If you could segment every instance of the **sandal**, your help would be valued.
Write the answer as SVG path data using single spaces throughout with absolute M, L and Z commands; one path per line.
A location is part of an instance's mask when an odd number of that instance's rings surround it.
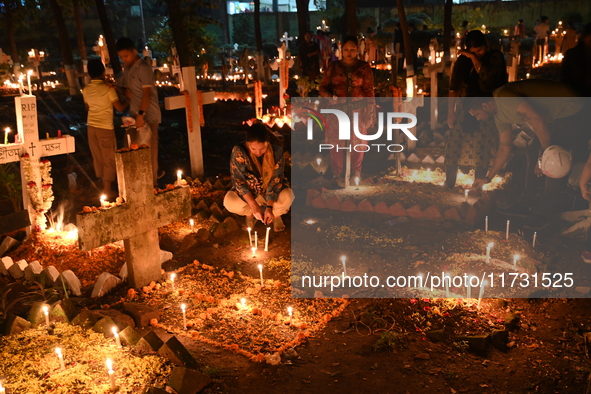
M 275 218 L 273 223 L 274 231 L 275 232 L 281 232 L 285 230 L 285 226 L 280 216 L 279 218 Z

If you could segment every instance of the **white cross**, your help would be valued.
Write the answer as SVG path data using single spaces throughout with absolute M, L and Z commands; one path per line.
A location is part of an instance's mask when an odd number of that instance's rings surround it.
M 284 33 L 280 41 L 285 43 L 288 49 L 289 47 L 289 41 L 292 41 L 293 39 L 293 37 L 290 37 L 288 36 L 288 32 L 284 32 Z

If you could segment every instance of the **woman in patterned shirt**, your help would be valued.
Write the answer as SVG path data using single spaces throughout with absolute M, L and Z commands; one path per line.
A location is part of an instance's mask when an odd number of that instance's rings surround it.
M 281 216 L 289 211 L 294 197 L 284 173 L 285 160 L 283 148 L 280 142 L 275 139 L 270 129 L 262 123 L 256 123 L 249 128 L 245 142 L 234 147 L 231 154 L 230 167 L 233 186 L 224 199 L 224 205 L 228 211 L 242 216 L 246 216 L 245 227 L 254 228 L 257 219 L 261 221 L 266 225 L 273 223 L 275 232 L 283 231 L 285 227 Z

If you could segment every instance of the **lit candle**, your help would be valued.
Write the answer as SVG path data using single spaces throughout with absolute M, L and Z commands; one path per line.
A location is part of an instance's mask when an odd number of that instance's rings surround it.
M 517 266 L 517 262 L 520 257 L 520 256 L 516 254 L 515 256 L 514 254 L 513 263 L 513 267 L 515 270 Z
M 189 221 L 191 232 L 195 231 L 194 230 L 194 221 L 195 220 L 191 219 Z
M 480 287 L 478 302 L 477 308 L 480 309 L 481 300 L 483 296 L 484 292 L 484 287 L 487 283 L 487 281 L 483 281 Z
M 22 74 L 19 76 L 19 80 L 20 90 L 21 96 L 24 92 L 23 75 Z
M 127 138 L 128 146 L 129 150 L 131 147 L 131 138 L 130 134 L 127 134 Z
M 532 247 L 535 247 L 537 238 L 537 232 L 534 232 L 532 244 Z
M 110 383 L 110 387 L 111 391 L 117 391 L 117 388 L 115 380 L 114 372 L 112 368 L 112 362 L 110 358 L 107 358 L 106 361 Z
M 485 233 L 488 232 L 488 216 L 486 216 L 485 219 Z
M 252 253 L 252 257 L 256 257 L 256 250 L 257 248 L 253 246 L 251 249 Z
M 254 243 L 255 249 L 258 249 L 258 235 L 256 230 L 254 233 Z
M 270 230 L 272 228 L 268 227 L 267 226 L 266 234 L 265 247 L 264 251 L 268 251 L 269 238 Z
M 471 291 L 472 289 L 471 284 L 471 280 L 472 276 L 470 276 L 468 277 L 467 288 L 467 297 L 466 297 L 468 300 L 471 299 Z
M 260 275 L 260 278 L 261 286 L 264 286 L 263 273 L 263 268 L 262 264 L 259 264 L 258 267 Z
M 177 185 L 180 186 L 182 177 L 182 172 L 183 171 L 179 170 L 177 172 Z
M 31 76 L 33 72 L 32 70 L 28 70 L 27 74 L 28 90 L 28 94 L 31 95 L 32 95 L 31 82 Z
M 117 330 L 117 327 L 113 327 L 112 330 L 113 333 L 115 338 L 117 348 L 121 348 L 122 347 L 119 334 Z
M 468 201 L 468 195 L 469 191 L 467 188 L 464 193 L 465 199 L 466 204 Z
M 6 127 L 8 128 L 5 128 L 5 132 L 4 145 L 7 145 L 8 143 L 8 135 L 10 132 L 10 128 Z
M 341 261 L 342 263 L 344 276 L 347 276 L 346 263 L 346 256 L 341 256 Z
M 316 160 L 318 168 L 321 164 L 322 159 L 321 158 L 317 158 Z
M 247 299 L 243 298 L 241 300 L 241 305 L 242 309 L 246 309 L 246 300 Z
M 359 190 L 359 177 L 355 177 L 355 180 L 356 190 Z
M 5 389 L 2 384 L 1 382 L 0 385 L 0 394 L 4 394 L 6 393 Z
M 187 330 L 186 317 L 186 306 L 183 302 L 183 304 L 181 304 L 181 308 L 183 316 L 183 329 L 186 330 Z
M 290 305 L 287 309 L 289 317 L 289 321 L 291 325 L 291 323 L 293 315 L 293 309 Z
M 509 238 L 510 226 L 510 220 L 507 220 L 506 229 L 506 240 L 510 239 Z
M 174 293 L 175 289 L 175 282 L 176 274 L 174 273 L 172 273 L 170 277 L 172 285 L 172 290 Z
M 492 242 L 490 243 L 489 243 L 486 249 L 486 262 L 489 263 L 490 261 L 490 253 L 491 249 L 494 245 L 494 243 Z
M 42 307 L 45 317 L 46 328 L 49 329 L 50 325 L 49 318 L 49 311 L 48 306 L 44 305 L 43 308 Z
M 65 370 L 65 366 L 62 353 L 61 350 L 61 348 L 56 348 L 55 351 L 57 353 L 60 365 L 61 370 Z
M 101 195 L 100 200 L 101 207 L 105 207 L 106 203 L 105 204 L 106 199 L 106 195 Z
M 50 137 L 48 132 L 46 132 L 46 139 L 50 139 Z
M 248 230 L 249 242 L 251 247 L 252 247 L 253 243 L 251 231 L 252 230 L 249 226 L 247 229 Z

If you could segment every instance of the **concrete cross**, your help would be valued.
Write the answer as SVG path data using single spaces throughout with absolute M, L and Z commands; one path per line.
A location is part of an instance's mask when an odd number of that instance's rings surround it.
M 293 37 L 289 37 L 288 32 L 284 32 L 283 36 L 280 39 L 280 41 L 286 45 L 287 49 L 289 49 L 289 41 L 292 41 L 293 39 Z
M 21 170 L 21 174 L 23 205 L 30 215 L 31 223 L 35 223 L 35 211 L 39 212 L 39 207 L 33 207 L 30 200 L 27 185 L 31 180 L 37 184 L 37 192 L 36 201 L 42 201 L 42 183 L 39 160 L 44 157 L 70 153 L 75 151 L 75 141 L 73 137 L 69 135 L 65 135 L 61 137 L 40 140 L 38 133 L 38 126 L 36 96 L 32 95 L 23 95 L 15 97 L 15 107 L 17 126 L 18 143 L 0 144 L 0 164 L 19 161 L 24 154 L 29 154 L 31 165 L 31 179 L 26 179 L 24 171 Z
M 190 106 L 190 111 L 186 111 L 187 128 L 188 132 L 189 148 L 191 167 L 191 175 L 195 177 L 204 175 L 204 171 L 201 134 L 200 115 L 196 82 L 195 67 L 182 67 L 181 91 L 188 91 Z M 180 96 L 165 97 L 165 110 L 171 110 L 183 108 L 187 109 L 187 98 L 184 94 Z M 200 104 L 203 105 L 215 103 L 215 92 L 203 92 L 202 96 L 203 102 Z
M 426 63 L 423 70 L 429 75 L 430 79 L 430 126 L 431 130 L 435 130 L 437 128 L 438 120 L 438 73 L 443 72 L 445 64 L 442 58 L 437 58 L 438 48 L 438 44 L 437 39 L 433 38 L 430 43 L 430 59 L 429 63 Z
M 190 186 L 185 186 L 155 195 L 153 187 L 150 147 L 133 151 L 116 153 L 117 176 L 120 196 L 124 199 L 124 203 L 111 208 L 93 213 L 83 213 L 77 214 L 78 238 L 80 250 L 87 251 L 123 239 L 130 283 L 135 289 L 161 278 L 160 251 L 158 233 L 158 228 L 187 217 L 191 214 Z

